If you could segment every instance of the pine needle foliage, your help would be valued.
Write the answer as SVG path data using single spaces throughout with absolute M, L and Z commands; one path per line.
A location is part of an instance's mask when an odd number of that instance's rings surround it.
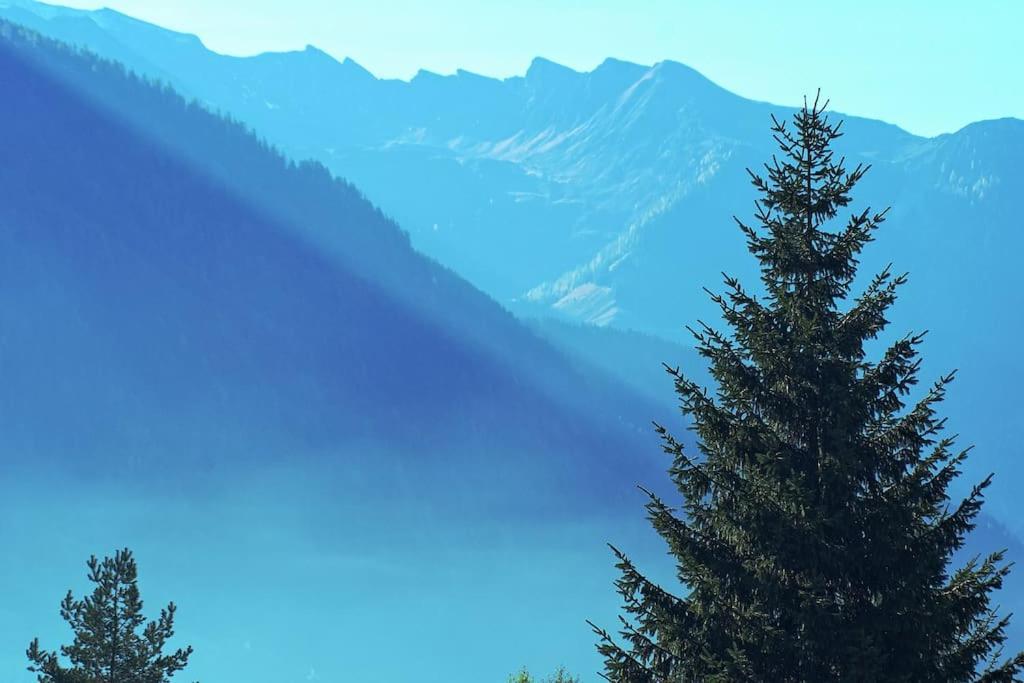
M 679 509 L 648 491 L 647 513 L 654 528 L 664 538 L 688 593 L 682 598 L 649 581 L 624 553 L 613 547 L 621 574 L 616 586 L 625 603 L 619 638 L 594 625 L 608 680 L 635 683 L 747 681 L 782 682 L 861 681 L 1014 681 L 1024 666 L 1024 655 L 1003 656 L 1008 616 L 999 616 L 991 600 L 1010 568 L 999 551 L 952 571 L 949 564 L 974 526 L 991 475 L 976 485 L 965 499 L 952 504 L 948 491 L 970 450 L 957 448 L 936 411 L 954 375 L 944 376 L 911 401 L 918 379 L 920 334 L 899 339 L 872 361 L 864 347 L 888 326 L 888 313 L 907 277 L 886 267 L 855 297 L 851 292 L 861 254 L 887 213 L 848 210 L 853 189 L 869 169 L 862 164 L 850 169 L 834 155 L 833 144 L 843 133 L 817 98 L 795 113 L 791 123 L 773 118 L 771 130 L 780 150 L 760 173 L 747 170 L 760 198 L 755 204 L 756 225 L 735 219 L 760 267 L 763 292 L 755 296 L 736 279 L 725 275 L 725 294 L 710 293 L 730 331 L 725 334 L 703 323 L 691 331 L 718 387 L 713 394 L 669 367 L 682 408 L 696 432 L 699 455 L 692 455 L 663 426 L 655 425 L 664 449 L 673 459 L 669 474 L 682 497 Z
M 142 613 L 143 605 L 137 583 L 137 564 L 130 550 L 124 549 L 101 561 L 93 555 L 88 562 L 89 579 L 95 586 L 91 595 L 77 601 L 70 590 L 61 604 L 60 614 L 74 632 L 73 644 L 60 647 L 60 654 L 70 661 L 70 666 L 63 665 L 57 652 L 41 650 L 37 637 L 30 644 L 26 654 L 30 662 L 29 671 L 37 673 L 39 683 L 169 683 L 172 676 L 185 668 L 192 650 L 190 646 L 165 655 L 162 651 L 174 634 L 175 604 L 171 603 L 161 611 L 157 619 L 147 623 Z

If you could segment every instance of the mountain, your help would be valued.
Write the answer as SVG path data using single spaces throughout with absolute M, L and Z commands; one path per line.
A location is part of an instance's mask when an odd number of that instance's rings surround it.
M 608 323 L 624 316 L 630 326 L 636 324 L 600 283 L 572 287 L 572 296 L 556 281 L 596 257 L 612 268 L 618 257 L 610 251 L 710 182 L 749 140 L 763 140 L 770 106 L 737 98 L 681 64 L 666 62 L 650 67 L 609 59 L 591 73 L 579 73 L 541 58 L 534 61 L 525 76 L 497 81 L 462 70 L 449 77 L 422 71 L 408 82 L 377 79 L 349 58 L 339 63 L 316 48 L 237 59 L 207 51 L 197 37 L 163 30 L 109 10 L 83 12 L 22 0 L 0 2 L 0 15 L 120 62 L 148 77 L 163 80 L 206 106 L 241 119 L 294 158 L 317 158 L 354 183 L 409 230 L 415 245 L 504 302 L 528 297 L 593 322 Z M 856 119 L 850 126 L 872 137 L 864 153 L 910 145 L 915 140 L 894 127 Z
M 655 371 L 642 377 L 621 361 L 673 353 L 683 325 L 718 318 L 700 287 L 718 288 L 722 269 L 751 282 L 757 276 L 730 216 L 750 216 L 754 195 L 744 171 L 770 158 L 769 115 L 787 116 L 792 110 L 732 95 L 686 66 L 666 61 L 649 67 L 610 59 L 588 74 L 537 58 L 524 76 L 498 80 L 463 71 L 447 77 L 423 71 L 408 82 L 378 79 L 351 60 L 337 61 L 316 48 L 237 59 L 211 52 L 194 36 L 171 32 L 108 10 L 83 12 L 22 0 L 0 0 L 0 16 L 119 61 L 143 76 L 166 82 L 197 105 L 240 119 L 293 159 L 315 158 L 349 181 L 408 231 L 410 243 L 523 316 L 559 316 L 570 324 L 540 323 L 533 329 L 576 358 L 566 365 L 550 359 L 551 349 L 508 319 L 510 338 L 490 324 L 493 301 L 466 309 L 441 293 L 418 302 L 427 282 L 460 283 L 430 261 L 411 256 L 399 231 L 385 231 L 396 244 L 374 259 L 381 247 L 369 236 L 350 250 L 327 221 L 289 220 L 289 234 L 302 234 L 312 253 L 380 288 L 456 340 L 474 339 L 517 385 L 546 387 L 544 396 L 607 396 L 612 390 L 569 392 L 577 376 L 596 377 L 591 360 L 633 376 L 632 387 L 647 396 L 657 394 Z M 912 275 L 894 312 L 893 334 L 931 329 L 924 350 L 926 378 L 961 368 L 944 410 L 963 442 L 977 445 L 962 485 L 997 471 L 987 510 L 996 516 L 992 540 L 1016 549 L 1024 529 L 1015 490 L 1024 477 L 1013 428 L 1024 423 L 1024 409 L 1014 394 L 1024 380 L 1024 361 L 1013 345 L 1024 329 L 1017 273 L 1022 233 L 1010 203 L 1022 188 L 1015 162 L 1024 156 L 1021 120 L 981 121 L 951 134 L 925 139 L 881 122 L 848 116 L 842 148 L 849 161 L 873 164 L 856 197 L 857 206 L 895 207 L 863 260 L 865 277 L 888 262 Z M 470 390 L 432 393 L 424 387 L 448 377 L 423 375 L 421 403 L 411 396 L 391 420 L 371 418 L 360 443 L 373 443 L 416 408 L 450 406 L 448 418 L 480 403 Z M 208 135 L 175 150 L 222 186 L 239 172 L 215 164 L 225 136 Z M 475 430 L 480 442 L 504 441 L 501 420 L 535 401 L 524 396 L 513 412 L 491 403 L 490 420 L 465 419 L 456 442 Z M 149 122 L 149 110 L 98 91 L 93 97 L 155 140 L 174 135 Z M 271 415 L 286 423 L 333 428 L 336 411 L 313 421 L 290 400 L 262 399 Z M 215 421 L 220 451 L 253 443 L 236 435 L 266 421 L 236 417 L 233 431 L 224 410 Z M 158 441 L 145 419 L 124 420 L 111 408 L 108 423 L 149 448 Z M 518 378 L 517 350 L 525 343 L 559 371 Z M 525 444 L 536 434 L 558 433 L 566 423 L 545 407 L 535 412 L 553 416 L 509 437 Z M 266 199 L 293 219 L 323 199 L 294 200 L 290 190 Z M 613 415 L 608 424 L 633 424 L 628 408 L 589 406 L 577 413 Z M 413 461 L 404 454 L 388 460 L 412 489 L 425 472 L 403 470 Z M 243 195 L 249 204 L 278 185 L 272 180 L 248 183 Z M 436 416 L 424 418 L 405 443 L 413 446 L 441 422 Z M 173 430 L 175 456 L 204 449 Z M 370 372 L 351 389 L 352 402 L 375 388 Z M 149 381 L 136 392 L 120 392 L 117 406 L 134 408 Z M 188 395 L 181 403 L 220 396 L 220 381 L 208 391 Z M 21 347 L 56 339 L 67 330 L 55 330 L 55 337 L 26 334 Z M 106 371 L 81 380 L 97 392 L 105 385 Z M 50 374 L 52 387 L 79 365 L 70 357 L 63 373 Z M 620 476 L 626 482 L 661 480 L 636 471 Z M 154 352 L 144 363 L 160 368 L 166 354 Z M 20 438 L 28 445 L 46 433 L 41 427 Z M 78 302 L 66 305 L 67 321 L 77 321 Z M 314 387 L 323 371 L 316 367 L 304 375 Z M 522 593 L 513 605 L 535 617 Z M 195 443 L 210 443 L 210 432 L 197 429 Z M 564 432 L 554 443 L 575 445 L 575 436 Z M 326 439 L 302 444 L 305 451 L 322 449 Z M 307 164 L 302 172 L 325 179 L 327 174 Z M 515 640 L 523 634 L 510 622 L 505 637 Z M 617 329 L 611 332 L 577 327 L 580 322 Z M 260 389 L 254 361 L 247 381 Z M 44 288 L 54 298 L 75 288 Z M 17 395 L 4 403 L 18 409 Z
M 25 282 L 69 280 L 67 305 L 78 313 L 60 316 L 23 296 L 9 300 L 10 330 L 67 323 L 92 311 L 107 323 L 84 333 L 116 334 L 126 354 L 145 354 L 154 362 L 128 355 L 119 360 L 139 372 L 157 371 L 153 384 L 175 386 L 196 375 L 229 369 L 241 378 L 279 368 L 282 377 L 312 377 L 327 410 L 318 429 L 348 437 L 421 438 L 436 431 L 440 412 L 457 405 L 456 419 L 444 421 L 449 438 L 463 418 L 471 430 L 499 428 L 506 410 L 538 417 L 536 433 L 564 431 L 567 440 L 580 436 L 562 410 L 622 412 L 609 393 L 568 368 L 567 360 L 463 279 L 412 250 L 405 234 L 345 182 L 336 180 L 319 164 L 292 164 L 233 124 L 187 104 L 172 92 L 150 87 L 124 75 L 119 66 L 72 54 L 6 23 L 3 86 L 13 99 L 3 116 L 5 162 L 3 169 L 8 292 Z M 159 362 L 157 352 L 200 365 L 187 371 Z M 574 398 L 570 390 L 580 382 L 597 401 Z M 301 404 L 303 415 L 318 404 Z
M 460 277 L 413 250 L 405 233 L 352 188 L 316 163 L 291 163 L 242 128 L 91 55 L 81 54 L 11 23 L 0 22 L 0 271 L 0 531 L 8 559 L 0 577 L 6 588 L 0 620 L 0 669 L 23 671 L 23 642 L 37 634 L 48 644 L 64 637 L 54 607 L 88 555 L 127 545 L 137 550 L 145 580 L 170 592 L 181 608 L 179 631 L 198 645 L 194 676 L 209 679 L 281 680 L 307 676 L 312 668 L 329 680 L 498 680 L 531 656 L 540 665 L 597 666 L 585 617 L 613 613 L 614 597 L 606 594 L 604 536 L 638 514 L 630 484 L 638 479 L 660 480 L 664 465 L 646 423 L 652 403 L 601 371 L 569 359 Z M 452 637 L 476 643 L 455 673 L 446 670 Z M 406 643 L 407 660 L 385 657 L 392 638 Z M 360 650 L 360 657 L 334 655 L 338 641 Z M 536 629 L 536 616 L 558 604 L 558 611 Z M 479 630 L 497 612 L 503 623 Z
M 787 116 L 791 109 L 748 100 L 726 91 L 684 65 L 666 61 L 649 67 L 611 59 L 585 74 L 540 58 L 522 76 L 497 81 L 462 70 L 448 77 L 423 71 L 407 82 L 377 79 L 350 59 L 339 62 L 315 49 L 237 59 L 207 51 L 197 38 L 161 29 L 110 11 L 80 12 L 22 0 L 8 1 L 0 14 L 116 59 L 148 77 L 164 79 L 206 107 L 229 112 L 295 158 L 316 158 L 350 181 L 406 228 L 414 246 L 462 275 L 519 314 L 635 330 L 678 342 L 683 325 L 718 317 L 700 288 L 717 288 L 723 270 L 751 282 L 757 275 L 731 216 L 750 216 L 754 194 L 744 168 L 758 168 L 774 152 L 768 131 L 769 115 Z M 925 370 L 932 377 L 958 366 L 962 371 L 949 403 L 951 422 L 979 447 L 968 474 L 974 479 L 998 468 L 992 503 L 1009 526 L 1024 532 L 1014 508 L 1013 483 L 1024 480 L 1024 471 L 1007 425 L 1024 423 L 1024 407 L 1012 397 L 1012 388 L 1024 383 L 1024 358 L 1007 351 L 1007 341 L 1024 333 L 1024 315 L 1014 274 L 1022 233 L 1010 203 L 1024 180 L 1011 161 L 1024 156 L 1024 123 L 1014 119 L 980 122 L 953 133 L 927 140 L 880 121 L 847 116 L 840 150 L 850 161 L 873 166 L 856 196 L 858 206 L 893 206 L 890 218 L 864 256 L 865 275 L 889 263 L 912 274 L 896 312 L 892 335 L 930 328 Z
M 677 321 L 659 320 L 636 299 L 662 287 L 660 268 L 648 253 L 662 249 L 663 233 L 692 253 L 697 223 L 713 234 L 737 211 L 736 190 L 745 184 L 744 166 L 758 166 L 773 151 L 766 127 L 770 114 L 787 115 L 790 109 L 744 99 L 725 90 L 684 65 L 667 61 L 649 67 L 609 58 L 592 72 L 580 73 L 544 59 L 536 58 L 524 76 L 497 80 L 462 71 L 448 77 L 422 71 L 409 81 L 379 80 L 349 58 L 340 63 L 316 48 L 239 59 L 210 52 L 195 36 L 171 32 L 108 10 L 87 13 L 25 0 L 8 0 L 0 5 L 2 15 L 64 41 L 87 47 L 148 77 L 164 80 L 204 105 L 239 118 L 295 158 L 317 158 L 358 186 L 410 231 L 414 244 L 501 300 L 524 299 L 583 320 L 662 332 Z M 848 117 L 845 151 L 853 161 L 870 161 L 887 175 L 874 186 L 902 185 L 922 162 L 936 171 L 935 140 L 926 140 L 879 121 Z M 643 270 L 643 283 L 629 281 L 636 269 Z M 1017 134 L 1002 128 L 1012 149 Z

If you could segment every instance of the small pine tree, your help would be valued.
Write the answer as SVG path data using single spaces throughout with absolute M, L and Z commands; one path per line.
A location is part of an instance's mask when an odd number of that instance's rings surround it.
M 620 646 L 606 630 L 595 626 L 608 680 L 632 683 L 700 681 L 1013 681 L 1024 667 L 1024 655 L 1001 656 L 1008 617 L 998 617 L 989 600 L 1009 571 L 999 551 L 949 574 L 949 562 L 974 526 L 990 476 L 974 487 L 966 499 L 951 507 L 947 491 L 968 454 L 942 435 L 943 422 L 935 413 L 953 375 L 942 378 L 915 404 L 905 402 L 918 377 L 920 335 L 895 341 L 875 362 L 866 358 L 864 346 L 888 325 L 886 315 L 906 277 L 883 270 L 857 299 L 846 305 L 861 253 L 886 213 L 856 212 L 836 231 L 827 226 L 850 201 L 850 192 L 868 169 L 860 165 L 849 171 L 833 157 L 832 142 L 842 134 L 817 101 L 795 113 L 793 129 L 773 118 L 772 131 L 782 153 L 766 166 L 766 178 L 748 170 L 761 199 L 755 204 L 759 230 L 737 220 L 760 267 L 765 296 L 756 296 L 726 275 L 727 295 L 712 295 L 732 331 L 727 336 L 704 324 L 693 333 L 718 385 L 714 396 L 670 367 L 683 412 L 692 419 L 701 457 L 691 457 L 663 426 L 655 426 L 673 463 L 669 472 L 682 497 L 681 513 L 649 491 L 648 518 L 667 543 L 688 594 L 681 598 L 649 581 L 623 553 L 613 547 L 622 574 L 616 585 L 625 602 Z
M 38 637 L 30 643 L 27 653 L 30 662 L 29 671 L 37 673 L 39 683 L 168 683 L 175 673 L 184 669 L 193 649 L 189 646 L 164 656 L 163 649 L 174 633 L 175 604 L 171 603 L 160 612 L 159 618 L 146 624 L 142 612 L 143 605 L 137 585 L 137 566 L 131 552 L 125 549 L 101 561 L 92 556 L 88 562 L 89 579 L 95 586 L 91 596 L 76 601 L 69 590 L 61 605 L 61 616 L 71 627 L 75 636 L 72 644 L 60 647 L 60 653 L 70 661 L 69 668 L 60 664 L 57 653 L 40 650 Z

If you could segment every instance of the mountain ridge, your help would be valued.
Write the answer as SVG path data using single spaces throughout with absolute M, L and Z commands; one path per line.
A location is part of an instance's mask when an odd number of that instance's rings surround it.
M 447 270 L 410 249 L 407 236 L 348 185 L 330 177 L 321 166 L 289 163 L 237 126 L 182 102 L 175 94 L 124 78 L 116 65 L 92 62 L 21 33 L 22 29 L 0 22 L 4 90 L 19 97 L 2 115 L 6 137 L 5 200 L 0 207 L 5 239 L 7 323 L 27 336 L 75 337 L 52 332 L 61 328 L 42 305 L 26 313 L 30 298 L 19 301 L 16 273 L 36 272 L 32 264 L 43 260 L 54 283 L 68 277 L 80 310 L 70 319 L 95 316 L 79 333 L 110 350 L 80 367 L 109 367 L 111 383 L 124 374 L 110 365 L 114 357 L 130 362 L 137 376 L 148 376 L 147 391 L 185 391 L 180 378 L 165 373 L 154 348 L 183 361 L 180 377 L 194 377 L 201 386 L 223 373 L 223 387 L 210 393 L 266 402 L 267 408 L 308 424 L 303 433 L 393 439 L 398 444 L 466 437 L 488 428 L 502 435 L 503 409 L 534 416 L 538 438 L 567 446 L 590 419 L 584 416 L 617 393 L 608 385 L 586 381 L 563 357 L 484 295 Z M 25 437 L 48 401 L 73 401 L 73 394 L 41 393 L 38 402 L 9 400 L 8 431 Z M 6 353 L 23 357 L 17 372 L 29 396 L 31 367 L 42 373 L 40 352 L 16 345 L 28 338 L 14 334 L 7 342 Z M 311 391 L 310 398 L 281 404 L 277 384 L 291 392 Z M 628 441 L 631 430 L 620 415 L 603 421 Z M 254 383 L 253 372 L 267 387 L 245 391 L 233 382 Z M 89 136 L 75 140 L 71 121 L 88 126 Z M 579 402 L 571 393 L 588 384 L 593 397 Z M 378 414 L 375 401 L 393 393 L 388 411 Z M 390 420 L 399 416 L 411 429 L 388 429 Z M 107 154 L 91 154 L 98 146 L 119 138 Z M 531 430 L 508 432 L 508 445 Z M 159 177 L 144 191 L 138 177 Z M 113 116 L 130 99 L 132 114 Z M 145 302 L 149 290 L 163 306 Z M 340 412 L 332 425 L 330 405 Z M 231 403 L 217 403 L 230 416 Z M 46 199 L 59 190 L 61 202 Z M 114 305 L 120 299 L 128 317 Z M 104 330 L 123 330 L 112 338 Z
M 408 82 L 360 77 L 344 88 L 320 71 L 290 73 L 290 56 L 267 69 L 259 59 L 220 57 L 204 51 L 186 57 L 154 46 L 135 67 L 168 70 L 190 98 L 242 121 L 294 159 L 315 158 L 352 183 L 407 230 L 414 247 L 473 283 L 520 316 L 550 317 L 641 331 L 678 342 L 684 323 L 718 316 L 702 295 L 701 287 L 717 287 L 722 269 L 756 284 L 756 277 L 730 216 L 747 214 L 755 199 L 744 169 L 759 168 L 775 151 L 767 129 L 771 115 L 786 118 L 793 110 L 745 99 L 702 81 L 699 96 L 679 82 L 696 76 L 683 66 L 633 67 L 609 61 L 606 69 L 583 73 L 536 60 L 534 76 L 550 72 L 570 84 L 544 88 L 524 75 L 503 80 L 454 75 Z M 1020 241 L 1012 205 L 1021 181 L 1011 161 L 1024 153 L 1024 133 L 1018 119 L 976 123 L 954 133 L 923 139 L 884 122 L 848 116 L 837 150 L 851 162 L 872 165 L 856 196 L 858 206 L 895 207 L 876 244 L 866 252 L 865 273 L 890 261 L 917 274 L 900 303 L 908 326 L 935 329 L 934 362 L 945 371 L 975 350 L 968 329 L 1024 329 L 1024 321 L 1012 304 L 1009 255 Z M 979 360 L 963 374 L 967 396 L 990 390 L 1002 397 L 1005 377 L 1024 377 L 1024 364 L 1012 357 L 1001 371 Z M 982 445 L 1002 454 L 1011 445 L 976 404 L 954 398 L 954 407 L 985 433 Z M 116 55 L 103 32 L 62 36 Z M 643 78 L 622 78 L 607 89 L 604 77 L 640 68 Z M 968 302 L 970 286 L 1002 294 Z M 53 33 L 68 32 L 36 16 L 36 23 Z M 998 351 L 996 338 L 982 338 L 990 357 Z M 1019 411 L 1007 403 L 1003 420 L 1021 419 Z M 118 37 L 140 49 L 149 47 L 128 35 Z

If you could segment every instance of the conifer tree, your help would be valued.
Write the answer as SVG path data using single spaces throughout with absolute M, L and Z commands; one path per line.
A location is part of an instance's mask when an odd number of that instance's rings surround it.
M 998 551 L 951 572 L 950 562 L 974 527 L 991 474 L 954 505 L 947 491 L 968 453 L 955 447 L 936 411 L 953 376 L 946 376 L 910 400 L 918 377 L 920 334 L 899 339 L 872 361 L 864 346 L 887 326 L 887 314 L 906 278 L 886 268 L 855 299 L 850 294 L 860 254 L 886 216 L 866 209 L 835 220 L 851 202 L 851 191 L 868 169 L 861 165 L 848 170 L 831 148 L 841 133 L 816 100 L 794 114 L 792 127 L 772 117 L 772 131 L 781 151 L 760 174 L 747 170 L 760 197 L 754 206 L 758 228 L 736 220 L 760 266 L 763 293 L 757 295 L 727 275 L 725 295 L 711 294 L 731 332 L 723 333 L 702 323 L 693 333 L 718 387 L 713 394 L 669 367 L 683 412 L 692 420 L 700 454 L 692 454 L 660 424 L 655 427 L 673 461 L 668 473 L 682 496 L 679 510 L 646 490 L 648 518 L 667 544 L 688 594 L 678 596 L 647 579 L 625 554 L 613 547 L 622 576 L 615 582 L 625 604 L 619 639 L 595 625 L 608 680 L 636 683 L 707 681 L 1013 681 L 1024 667 L 1024 655 L 1003 656 L 1008 618 L 998 616 L 991 600 L 1009 570 Z
M 32 641 L 26 653 L 30 661 L 29 671 L 37 673 L 39 683 L 168 683 L 175 673 L 184 669 L 193 650 L 190 646 L 165 656 L 163 649 L 174 633 L 175 604 L 171 603 L 161 611 L 158 619 L 147 624 L 142 613 L 143 604 L 137 585 L 137 567 L 131 551 L 124 549 L 101 561 L 92 556 L 88 562 L 89 580 L 96 586 L 90 596 L 77 601 L 69 590 L 61 605 L 61 616 L 71 627 L 75 636 L 72 644 L 60 647 L 60 653 L 70 661 L 69 668 L 61 665 L 57 653 L 40 650 L 38 638 Z

